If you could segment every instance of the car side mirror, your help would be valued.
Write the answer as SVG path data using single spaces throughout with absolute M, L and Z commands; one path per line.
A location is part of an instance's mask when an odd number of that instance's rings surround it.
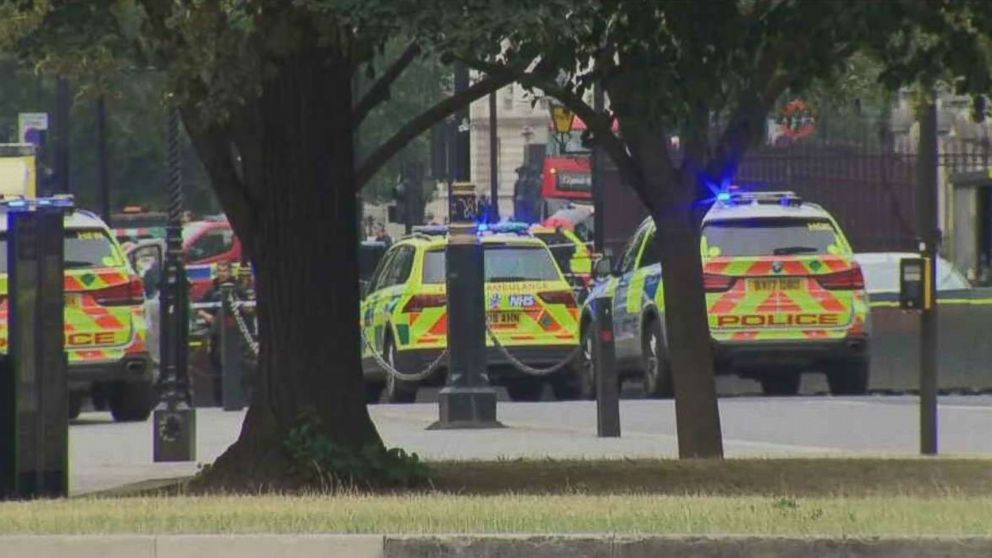
M 604 255 L 595 262 L 593 269 L 593 277 L 598 280 L 611 276 L 614 272 L 612 259 L 608 256 Z

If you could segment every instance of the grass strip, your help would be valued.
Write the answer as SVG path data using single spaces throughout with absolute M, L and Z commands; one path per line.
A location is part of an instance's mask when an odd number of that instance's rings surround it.
M 641 493 L 670 495 L 863 496 L 896 494 L 926 496 L 939 496 L 947 494 L 992 495 L 992 460 L 974 458 L 807 458 L 794 459 L 660 460 L 656 459 L 586 460 L 524 460 L 449 462 L 430 463 L 436 490 L 451 493 L 485 495 L 509 493 L 522 494 L 614 494 Z
M 266 496 L 237 496 L 90 498 L 0 504 L 0 534 L 331 533 L 585 533 L 835 535 L 849 536 L 992 535 L 992 497 L 943 496 L 939 497 L 896 496 L 878 497 L 789 498 L 752 496 L 734 497 L 634 495 L 518 495 L 478 496 L 433 494 L 406 495 Z

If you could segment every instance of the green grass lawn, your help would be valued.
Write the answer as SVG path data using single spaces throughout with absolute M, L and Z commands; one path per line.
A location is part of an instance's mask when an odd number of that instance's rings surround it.
M 799 535 L 992 535 L 992 497 L 921 496 L 809 498 L 632 495 L 523 495 L 471 496 L 422 494 L 409 496 L 340 495 L 336 496 L 235 496 L 86 499 L 0 505 L 0 533 L 407 533 L 592 533 L 699 534 L 713 533 Z
M 433 488 L 405 494 L 269 495 L 184 495 L 182 488 L 153 494 L 97 496 L 60 500 L 0 503 L 0 534 L 21 533 L 579 533 L 835 535 L 992 535 L 992 460 L 939 458 L 935 459 L 767 459 L 710 461 L 636 460 L 600 461 L 520 461 L 433 463 Z

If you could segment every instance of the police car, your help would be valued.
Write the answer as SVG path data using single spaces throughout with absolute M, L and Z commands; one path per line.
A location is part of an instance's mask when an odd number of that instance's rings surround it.
M 368 343 L 363 343 L 363 365 L 369 402 L 378 401 L 384 389 L 387 402 L 412 402 L 415 398 L 418 385 L 396 379 L 379 365 L 373 355 L 373 350 L 399 372 L 415 374 L 427 368 L 446 348 L 448 327 L 445 280 L 446 227 L 421 227 L 413 234 L 395 242 L 383 257 L 366 288 L 361 308 L 361 328 Z M 513 357 L 530 367 L 547 369 L 575 354 L 578 343 L 578 307 L 570 286 L 544 243 L 527 233 L 527 225 L 480 226 L 485 265 L 485 298 L 487 321 L 494 335 Z M 504 385 L 513 400 L 538 400 L 542 394 L 544 380 L 549 381 L 558 398 L 574 397 L 573 373 L 567 368 L 544 378 L 519 372 L 487 335 L 489 379 L 495 385 Z M 430 381 L 443 384 L 447 362 L 443 362 Z
M 869 306 L 862 273 L 838 224 L 821 206 L 806 202 L 791 192 L 723 193 L 702 221 L 702 249 L 709 328 L 715 352 L 717 372 L 759 380 L 766 395 L 796 394 L 803 372 L 824 372 L 832 394 L 861 394 L 867 390 L 869 363 Z M 655 227 L 649 218 L 637 229 L 613 272 L 590 293 L 590 300 L 612 298 L 616 354 L 624 376 L 642 376 L 647 395 L 671 396 L 672 378 L 668 362 L 660 263 L 654 239 Z M 584 395 L 591 394 L 592 310 L 584 307 L 582 326 Z
M 122 252 L 111 231 L 101 219 L 89 211 L 72 210 L 64 217 L 64 313 L 65 349 L 68 360 L 69 414 L 72 419 L 79 414 L 83 398 L 90 395 L 98 408 L 107 405 L 116 421 L 139 421 L 147 419 L 156 402 L 154 390 L 155 371 L 147 343 L 147 328 L 144 311 L 145 295 L 142 282 Z M 0 257 L 0 351 L 6 353 L 8 349 L 8 321 L 9 295 L 6 257 Z M 6 218 L 0 218 L 0 254 L 6 254 Z

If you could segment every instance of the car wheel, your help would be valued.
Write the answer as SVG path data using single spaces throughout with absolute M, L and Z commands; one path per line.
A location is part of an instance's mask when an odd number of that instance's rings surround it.
M 673 393 L 673 385 L 671 368 L 660 324 L 657 319 L 652 319 L 647 322 L 642 343 L 642 354 L 644 375 L 643 379 L 644 393 L 645 397 L 671 397 Z
M 766 374 L 760 377 L 763 393 L 769 396 L 782 396 L 797 395 L 801 379 L 801 374 L 794 371 L 781 371 Z
M 78 392 L 70 392 L 68 395 L 68 418 L 71 420 L 77 419 L 80 415 L 83 401 L 83 394 Z
M 111 386 L 109 404 L 112 416 L 116 422 L 138 422 L 147 420 L 156 403 L 154 387 L 151 382 L 117 382 Z
M 387 371 L 385 385 L 384 389 L 386 401 L 390 403 L 415 403 L 418 387 L 416 383 L 408 382 L 396 378 L 395 375 Z M 384 347 L 384 355 L 385 359 L 390 366 L 395 369 L 402 372 L 413 372 L 404 365 L 404 361 L 398 353 L 391 338 L 387 337 Z
M 508 394 L 513 401 L 518 402 L 536 402 L 541 400 L 543 393 L 543 382 L 540 378 L 532 377 L 507 379 L 504 385 Z
M 594 351 L 595 333 L 592 329 L 592 324 L 587 323 L 581 327 L 579 351 L 573 362 L 562 371 L 551 378 L 551 383 L 556 399 L 561 400 L 573 400 L 577 399 L 588 400 L 595 399 L 596 393 Z
M 826 375 L 829 388 L 832 395 L 863 395 L 867 393 L 869 374 L 869 363 L 864 360 L 859 360 L 835 364 L 828 370 Z

